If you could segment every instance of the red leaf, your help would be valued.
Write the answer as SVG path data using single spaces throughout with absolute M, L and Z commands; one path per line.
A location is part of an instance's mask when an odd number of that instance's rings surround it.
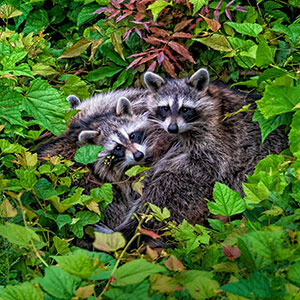
M 226 8 L 225 11 L 225 13 L 228 19 L 231 20 L 232 20 L 230 11 Z
M 153 45 L 160 45 L 162 43 L 167 43 L 167 41 L 154 37 L 150 37 L 148 38 L 144 38 L 145 41 Z
M 222 246 L 223 250 L 224 251 L 222 251 L 226 258 L 227 258 L 232 261 L 237 258 L 240 257 L 241 253 L 238 247 L 236 246 L 232 247 L 228 245 L 224 245 Z
M 137 28 L 135 27 L 134 26 L 135 31 L 141 39 L 143 38 L 142 35 L 141 31 Z
M 192 38 L 193 36 L 193 35 L 189 33 L 179 32 L 175 32 L 172 36 L 172 38 Z
M 160 236 L 152 231 L 141 228 L 138 230 L 143 234 L 147 235 L 153 238 L 154 239 L 161 238 Z
M 219 9 L 223 1 L 224 0 L 220 0 L 216 6 L 216 9 Z
M 143 13 L 137 13 L 134 18 L 134 21 L 138 21 L 137 22 L 141 21 L 145 18 L 145 14 Z
M 134 7 L 133 3 L 124 3 L 124 6 L 129 9 L 132 10 L 134 9 Z
M 147 70 L 148 71 L 154 72 L 152 71 L 154 71 L 157 64 L 156 60 L 155 62 L 154 60 Z
M 150 30 L 155 34 L 162 37 L 166 37 L 170 35 L 169 34 L 166 30 L 159 28 L 155 27 L 151 27 Z
M 176 271 L 184 271 L 185 269 L 184 265 L 174 256 L 173 255 L 171 256 L 166 260 L 164 264 L 165 264 L 165 265 L 169 270 Z
M 114 10 L 115 9 L 105 7 L 101 7 L 103 8 L 98 9 L 91 14 L 100 14 L 104 12 L 113 12 Z
M 181 30 L 191 23 L 193 20 L 194 19 L 188 19 L 190 20 L 186 20 L 179 23 L 175 25 L 174 31 L 177 32 Z
M 118 17 L 115 22 L 117 23 L 128 16 L 132 14 L 132 11 L 126 10 L 125 9 L 125 13 L 121 16 Z
M 147 56 L 140 61 L 139 64 L 142 64 L 152 59 L 157 57 L 158 54 L 156 53 L 152 54 L 148 54 L 148 56 Z
M 171 40 L 168 44 L 172 49 L 181 55 L 189 61 L 193 63 L 196 63 L 193 58 L 189 53 L 188 49 L 186 48 L 182 45 L 176 42 L 172 41 Z
M 138 65 L 139 63 L 143 58 L 144 57 L 139 57 L 137 58 L 127 66 L 126 70 L 127 68 L 127 70 L 134 67 Z
M 185 71 L 178 62 L 178 59 L 177 59 L 172 55 L 171 51 L 167 48 L 165 49 L 164 50 L 165 54 L 169 57 L 167 58 L 170 58 L 180 70 L 184 72 Z
M 214 12 L 214 17 L 216 21 L 219 21 L 219 12 L 220 11 L 216 10 Z
M 177 77 L 177 73 L 176 75 L 174 66 L 169 60 L 167 56 L 165 56 L 165 58 L 163 62 L 163 65 L 168 74 L 172 77 L 175 78 Z
M 120 12 L 120 10 L 115 10 L 114 12 L 107 17 L 107 19 L 111 19 L 117 16 Z
M 114 276 L 110 276 L 109 279 L 110 282 L 114 282 L 116 280 Z
M 112 0 L 110 1 L 112 5 L 118 9 L 122 8 L 121 7 L 119 3 L 120 2 L 116 0 Z
M 124 41 L 128 39 L 134 28 L 134 27 L 128 30 L 128 31 L 124 33 L 123 38 Z

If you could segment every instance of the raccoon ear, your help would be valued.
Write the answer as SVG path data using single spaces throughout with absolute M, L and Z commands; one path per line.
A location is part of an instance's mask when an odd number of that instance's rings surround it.
M 196 89 L 200 91 L 206 91 L 208 87 L 210 78 L 207 69 L 203 68 L 201 68 L 196 72 L 189 78 L 188 83 L 190 85 Z
M 79 98 L 77 96 L 73 95 L 69 95 L 67 98 L 67 99 L 70 104 L 70 106 L 71 110 L 76 108 L 77 106 L 81 104 L 81 102 Z
M 81 131 L 78 137 L 78 140 L 81 142 L 86 142 L 96 137 L 96 136 L 100 135 L 100 132 L 95 130 L 83 130 L 85 131 Z
M 116 111 L 116 116 L 127 115 L 131 116 L 133 114 L 130 101 L 125 97 L 121 97 L 117 102 Z
M 153 92 L 157 92 L 161 86 L 162 87 L 165 83 L 165 81 L 163 78 L 156 74 L 152 72 L 146 72 L 144 76 L 144 81 L 148 89 L 149 89 Z

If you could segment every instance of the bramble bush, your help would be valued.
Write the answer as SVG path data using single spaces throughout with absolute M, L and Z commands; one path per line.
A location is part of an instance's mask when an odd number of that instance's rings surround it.
M 74 299 L 230 299 L 300 299 L 300 205 L 300 8 L 299 0 L 259 0 L 255 1 L 203 0 L 102 0 L 46 1 L 2 0 L 0 6 L 0 141 L 1 157 L 0 190 L 1 194 L 0 211 L 0 299 L 7 300 Z M 98 92 L 141 85 L 141 75 L 148 69 L 169 77 L 188 76 L 201 67 L 207 67 L 212 77 L 244 91 L 262 93 L 252 120 L 259 122 L 263 140 L 278 126 L 285 124 L 291 147 L 279 155 L 271 155 L 259 162 L 254 173 L 243 186 L 245 194 L 243 198 L 223 184 L 216 183 L 212 199 L 207 200 L 211 213 L 228 217 L 228 222 L 223 223 L 217 219 L 209 219 L 209 226 L 191 225 L 185 222 L 176 225 L 168 220 L 170 212 L 149 204 L 148 214 L 142 216 L 133 239 L 127 243 L 118 232 L 112 235 L 96 234 L 95 252 L 77 248 L 78 241 L 85 236 L 93 235 L 93 225 L 103 219 L 103 210 L 113 199 L 111 184 L 106 183 L 86 193 L 76 184 L 88 170 L 84 164 L 93 159 L 93 153 L 80 151 L 76 158 L 82 165 L 57 157 L 47 158 L 43 164 L 30 151 L 45 139 L 63 132 L 75 111 L 66 112 L 70 107 L 65 97 L 73 93 L 82 100 Z M 172 236 L 175 242 L 174 248 L 160 251 L 139 244 L 140 235 L 158 236 L 142 227 L 150 217 L 166 222 L 164 236 Z M 133 177 L 142 170 L 137 167 L 129 171 L 128 176 Z

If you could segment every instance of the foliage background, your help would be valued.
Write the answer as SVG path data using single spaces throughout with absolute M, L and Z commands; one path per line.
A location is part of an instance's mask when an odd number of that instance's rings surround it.
M 1 152 L 0 257 L 0 298 L 4 300 L 73 299 L 227 299 L 300 299 L 299 203 L 300 199 L 300 87 L 299 83 L 300 13 L 299 0 L 279 1 L 256 1 L 162 0 L 126 1 L 108 0 L 40 1 L 3 0 L 0 6 L 0 146 Z M 166 221 L 166 235 L 171 235 L 176 241 L 176 248 L 164 251 L 138 248 L 130 250 L 119 234 L 109 237 L 97 235 L 95 246 L 100 252 L 85 251 L 76 247 L 76 241 L 91 232 L 92 225 L 103 219 L 102 210 L 112 199 L 111 184 L 105 184 L 85 195 L 81 188 L 76 188 L 76 182 L 86 171 L 86 167 L 76 168 L 73 162 L 54 157 L 42 165 L 30 151 L 43 139 L 63 132 L 73 112 L 66 113 L 68 106 L 66 96 L 73 93 L 83 100 L 96 92 L 141 85 L 141 77 L 144 71 L 153 70 L 164 76 L 189 76 L 200 67 L 207 67 L 212 77 L 246 91 L 259 92 L 263 96 L 254 115 L 254 120 L 259 122 L 262 132 L 262 140 L 279 125 L 286 125 L 291 147 L 281 155 L 272 155 L 261 161 L 244 186 L 245 198 L 241 197 L 224 185 L 217 183 L 214 190 L 214 200 L 208 204 L 212 213 L 227 216 L 230 220 L 224 224 L 216 219 L 209 220 L 209 227 L 193 226 L 185 222 L 177 226 L 168 221 L 169 212 L 150 205 L 149 215 L 142 218 L 134 239 L 143 234 L 154 235 L 142 228 L 147 217 L 155 217 Z

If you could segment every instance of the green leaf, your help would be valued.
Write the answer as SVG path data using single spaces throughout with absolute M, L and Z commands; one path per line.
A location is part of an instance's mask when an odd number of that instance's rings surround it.
M 28 190 L 32 190 L 34 186 L 37 182 L 37 178 L 33 171 L 23 169 L 19 169 L 15 171 L 16 174 L 20 180 L 20 184 L 23 188 Z
M 243 183 L 243 188 L 245 195 L 244 200 L 245 200 L 247 204 L 257 204 L 261 202 L 262 201 L 267 199 L 269 195 L 269 191 L 267 187 L 265 186 L 263 182 L 259 182 L 258 184 L 254 183 L 254 184 L 247 183 Z
M 162 221 L 169 218 L 170 216 L 170 212 L 166 207 L 162 208 L 164 209 L 162 210 L 157 206 L 151 203 L 149 203 L 149 205 L 152 211 L 154 216 L 157 220 Z
M 105 44 L 101 46 L 101 51 L 102 51 L 104 56 L 105 56 L 108 58 L 117 65 L 125 67 L 128 66 L 129 63 L 121 58 L 119 54 L 107 44 Z M 125 69 L 122 73 L 127 70 Z M 128 71 L 131 72 L 133 71 Z
M 117 250 L 125 247 L 126 243 L 126 241 L 122 234 L 120 232 L 116 232 L 112 234 L 108 234 L 97 232 L 95 232 L 95 240 L 93 244 L 93 245 L 96 249 L 108 252 L 116 251 Z
M 56 219 L 56 223 L 59 229 L 60 229 L 67 224 L 71 224 L 72 222 L 72 220 L 70 216 L 69 215 L 59 214 Z
M 48 65 L 46 65 L 42 63 L 37 63 L 32 66 L 32 74 L 35 75 L 40 75 L 45 77 L 48 76 L 57 75 L 60 73 L 57 71 L 52 67 Z
M 214 296 L 218 293 L 219 285 L 217 281 L 212 279 L 213 274 L 208 272 L 203 271 L 191 270 L 193 271 L 188 271 L 184 273 L 184 277 L 182 281 L 182 283 L 187 290 L 188 290 L 190 294 L 193 298 L 198 300 L 207 299 Z
M 69 300 L 75 297 L 75 292 L 80 283 L 80 278 L 70 275 L 58 267 L 55 266 L 51 266 L 45 269 L 45 274 L 44 278 L 37 278 L 38 282 L 45 291 L 49 294 L 59 299 L 65 299 Z
M 91 189 L 90 194 L 93 198 L 93 202 L 94 201 L 98 203 L 101 202 L 105 202 L 106 206 L 107 205 L 113 201 L 113 195 L 112 184 L 108 183 L 104 183 L 100 188 Z
M 88 38 L 82 38 L 72 46 L 69 48 L 59 57 L 60 59 L 65 58 L 71 58 L 79 56 L 93 43 L 93 40 Z
M 154 274 L 150 275 L 150 280 L 151 288 L 159 291 L 159 293 L 166 294 L 164 293 L 168 293 L 168 294 L 173 292 L 177 289 L 180 288 L 180 285 L 175 278 L 170 277 L 165 275 L 157 274 Z
M 239 194 L 237 192 L 233 191 L 227 186 L 221 183 L 217 182 L 216 182 L 214 187 L 213 194 L 213 195 L 215 202 L 208 201 L 208 207 L 211 213 L 214 214 L 219 214 L 225 216 L 230 216 L 241 213 L 246 210 L 245 204 L 243 200 Z
M 101 152 L 104 148 L 103 146 L 93 145 L 84 145 L 77 150 L 74 157 L 75 161 L 83 164 L 87 164 L 95 162 L 97 160 L 99 152 Z
M 64 119 L 65 111 L 69 108 L 69 104 L 67 100 L 55 89 L 50 86 L 47 82 L 37 78 L 30 83 L 30 86 L 24 101 L 24 106 L 26 111 L 37 120 L 39 124 L 40 124 L 50 131 L 57 135 L 65 130 L 65 123 Z
M 286 25 L 279 24 L 275 24 L 273 28 L 274 31 L 281 32 L 285 34 L 290 37 L 293 42 L 296 42 L 296 40 L 300 33 L 300 24 L 292 24 L 287 27 Z
M 123 84 L 129 79 L 132 74 L 132 70 L 128 70 L 124 69 L 120 74 L 116 80 L 114 81 L 113 86 L 112 88 L 115 89 L 119 87 Z
M 139 300 L 148 300 L 152 299 L 148 297 L 148 291 L 150 287 L 148 280 L 146 280 L 142 282 L 137 284 L 132 284 L 120 287 L 111 287 L 104 295 L 110 299 L 115 300 L 126 300 L 130 299 Z
M 166 6 L 170 5 L 171 4 L 166 1 L 162 0 L 156 0 L 155 2 L 149 5 L 147 9 L 150 9 L 152 13 L 154 22 L 155 22 L 159 14 Z
M 6 154 L 11 153 L 19 153 L 23 150 L 25 150 L 25 148 L 18 144 L 11 144 L 6 140 L 1 139 L 0 142 L 0 146 L 1 152 Z
M 83 279 L 89 279 L 96 269 L 100 266 L 100 262 L 98 258 L 93 258 L 89 256 L 86 255 L 84 251 L 80 251 L 80 250 L 65 256 L 52 256 L 55 260 L 64 271 L 69 273 L 69 274 L 77 276 Z
M 89 5 L 84 5 L 82 9 L 79 13 L 77 17 L 77 25 L 78 27 L 96 18 L 97 16 L 97 14 L 91 14 L 99 8 L 99 5 L 95 4 L 91 4 Z
M 56 236 L 54 236 L 53 239 L 53 241 L 55 248 L 60 255 L 65 255 L 69 253 L 70 251 L 69 247 L 69 243 L 67 241 Z
M 25 282 L 14 286 L 10 285 L 6 286 L 7 287 L 1 290 L 0 291 L 0 295 L 1 299 L 6 300 L 44 300 L 44 293 L 41 291 L 37 289 L 29 282 Z
M 41 249 L 45 244 L 35 232 L 27 227 L 25 227 L 15 224 L 7 222 L 5 225 L 0 225 L 0 235 L 5 238 L 11 243 L 27 249 L 31 249 L 33 245 L 32 246 L 32 242 L 37 249 Z
M 284 113 L 288 112 L 293 111 L 294 108 L 299 102 L 300 86 L 296 87 L 274 86 L 267 86 L 264 95 L 262 99 L 256 102 L 259 109 L 266 119 Z
M 44 200 L 46 200 L 54 196 L 58 195 L 58 194 L 51 183 L 46 179 L 44 178 L 42 178 L 38 180 L 34 187 L 35 192 L 38 197 Z
M 273 63 L 274 61 L 274 55 L 271 49 L 268 45 L 264 39 L 261 39 L 257 48 L 256 55 L 256 64 L 258 67 L 267 66 Z
M 288 72 L 286 70 L 278 68 L 270 68 L 266 70 L 262 73 L 263 74 L 259 76 L 258 83 L 259 85 L 262 82 L 267 80 L 276 78 L 281 77 L 288 74 Z
M 300 262 L 298 261 L 289 267 L 288 270 L 287 276 L 289 280 L 296 284 L 297 284 L 298 288 L 300 285 Z
M 293 116 L 292 122 L 291 125 L 291 130 L 289 134 L 290 145 L 290 149 L 294 156 L 300 159 L 300 111 L 297 111 Z
M 45 29 L 49 24 L 48 14 L 46 10 L 42 9 L 38 9 L 40 10 L 36 10 L 30 13 L 26 19 L 25 27 L 23 31 L 23 32 L 27 34 L 32 33 L 37 33 L 43 29 Z
M 79 238 L 82 238 L 84 234 L 83 229 L 84 226 L 90 224 L 94 224 L 98 222 L 99 222 L 100 219 L 98 215 L 94 213 L 87 211 L 81 211 L 77 213 L 76 213 L 75 217 L 78 219 L 76 223 L 70 226 L 70 230 Z
M 197 12 L 198 12 L 203 6 L 208 4 L 208 1 L 206 0 L 189 0 L 189 2 L 193 4 L 193 17 L 196 13 Z
M 241 280 L 237 282 L 233 282 L 220 287 L 222 288 L 221 289 L 232 294 L 241 296 L 252 299 L 270 299 L 271 291 L 271 289 L 268 278 L 263 275 L 263 274 L 256 271 L 248 278 L 250 279 L 246 280 Z
M 232 27 L 238 32 L 242 34 L 248 35 L 253 37 L 257 37 L 259 33 L 263 31 L 263 28 L 260 24 L 244 23 L 226 22 L 226 24 Z
M 3 75 L 12 74 L 16 76 L 25 76 L 33 78 L 35 77 L 33 75 L 28 64 L 24 63 L 17 66 L 13 66 L 5 67 L 4 66 L 3 71 L 0 71 L 0 75 Z
M 89 94 L 88 88 L 86 82 L 82 81 L 79 76 L 74 75 L 70 75 L 67 80 L 65 84 L 62 88 L 62 90 L 66 96 L 72 95 L 76 95 L 79 99 L 85 99 L 90 97 L 90 92 Z
M 113 275 L 116 280 L 112 283 L 112 285 L 117 286 L 125 286 L 129 284 L 136 284 L 141 282 L 149 276 L 149 275 L 158 273 L 166 271 L 167 270 L 163 267 L 159 265 L 153 264 L 148 262 L 144 259 L 137 259 L 123 265 L 117 269 Z
M 212 36 L 205 38 L 193 38 L 192 40 L 200 42 L 213 49 L 219 51 L 231 52 L 233 50 L 229 42 L 225 36 L 218 34 L 213 34 Z
M 19 16 L 23 14 L 22 11 L 21 11 L 17 9 L 13 6 L 9 4 L 5 4 L 0 7 L 0 18 L 8 19 L 11 18 Z
M 253 116 L 253 121 L 257 121 L 259 124 L 261 131 L 261 142 L 263 143 L 267 136 L 273 131 L 277 128 L 282 125 L 289 125 L 291 120 L 291 114 L 289 113 L 282 114 L 266 119 L 264 117 L 258 108 L 257 108 Z
M 119 66 L 114 66 L 112 67 L 101 67 L 90 72 L 85 78 L 86 79 L 90 81 L 98 81 L 107 77 L 111 77 L 116 74 L 123 70 L 123 67 Z
M 130 177 L 133 177 L 149 169 L 149 167 L 144 167 L 137 165 L 132 167 L 124 173 L 126 174 L 126 175 Z

